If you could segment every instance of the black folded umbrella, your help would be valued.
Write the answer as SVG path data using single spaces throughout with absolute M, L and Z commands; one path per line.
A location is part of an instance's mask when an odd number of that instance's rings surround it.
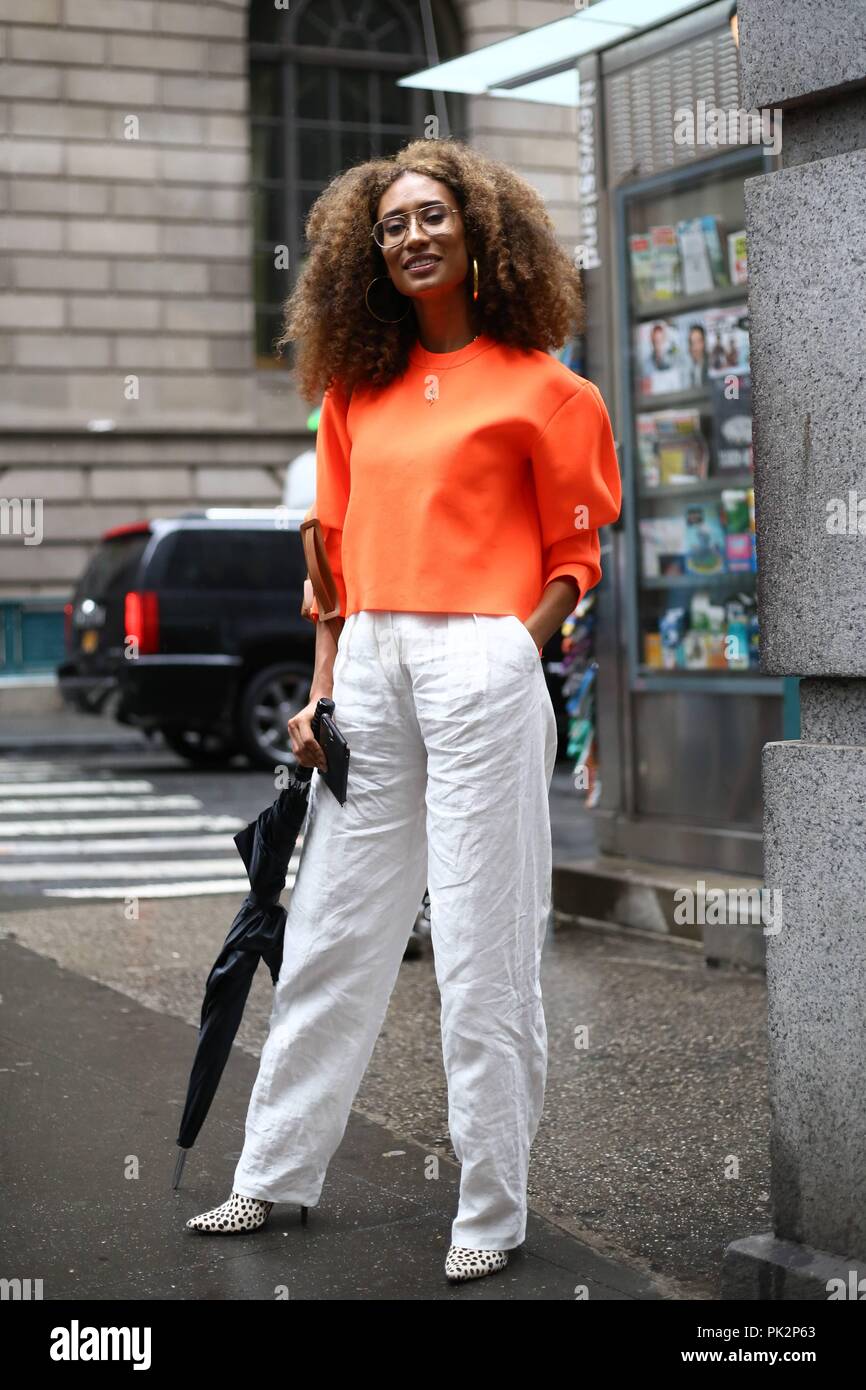
M 273 804 L 233 838 L 248 872 L 251 889 L 232 924 L 221 951 L 208 976 L 202 1008 L 198 1041 L 177 1141 L 179 1148 L 172 1187 L 179 1187 L 187 1152 L 194 1144 L 210 1108 L 240 1024 L 260 957 L 267 963 L 274 986 L 278 981 L 283 956 L 283 935 L 288 912 L 278 901 L 285 884 L 289 865 L 308 806 L 312 767 L 297 767 Z M 319 737 L 321 714 L 333 711 L 333 700 L 320 699 L 313 722 L 314 736 Z

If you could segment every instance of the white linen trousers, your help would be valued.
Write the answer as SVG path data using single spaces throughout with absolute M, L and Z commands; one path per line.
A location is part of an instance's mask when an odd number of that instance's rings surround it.
M 548 794 L 556 756 L 556 722 L 537 646 L 518 616 L 364 610 L 348 615 L 341 633 L 334 668 L 335 719 L 351 746 L 347 803 L 340 805 L 314 770 L 298 868 L 288 908 L 282 965 L 233 1185 L 240 1195 L 315 1206 L 381 1029 L 408 939 L 427 885 L 431 903 L 431 938 L 438 986 L 450 1138 L 461 1167 L 458 1211 L 450 1232 L 453 1245 L 508 1250 L 525 1241 L 529 1155 L 543 1107 L 547 1068 L 547 1035 L 540 983 L 540 961 L 551 902 L 552 857 Z

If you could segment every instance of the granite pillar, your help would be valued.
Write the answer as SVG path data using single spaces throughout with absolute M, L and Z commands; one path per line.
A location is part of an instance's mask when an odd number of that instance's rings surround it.
M 767 745 L 763 755 L 765 887 L 781 893 L 782 929 L 767 939 L 773 1229 L 735 1242 L 724 1254 L 723 1297 L 789 1301 L 855 1297 L 866 1274 L 866 754 L 866 256 L 866 5 L 852 0 L 739 0 L 740 72 L 742 107 L 782 109 L 782 168 L 746 183 L 762 669 L 768 674 L 801 676 L 801 740 Z

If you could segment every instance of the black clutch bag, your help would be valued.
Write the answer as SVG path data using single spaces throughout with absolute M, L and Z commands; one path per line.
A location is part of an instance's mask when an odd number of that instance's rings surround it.
M 350 751 L 346 740 L 333 718 L 334 700 L 322 696 L 318 701 L 312 723 L 313 734 L 325 753 L 327 769 L 319 772 L 321 777 L 341 805 L 345 804 L 347 796 L 347 786 Z

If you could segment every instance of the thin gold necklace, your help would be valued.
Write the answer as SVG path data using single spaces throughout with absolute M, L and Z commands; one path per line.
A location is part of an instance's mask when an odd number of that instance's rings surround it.
M 438 400 L 439 394 L 439 386 L 438 377 L 431 373 L 433 380 L 429 381 L 425 389 L 425 396 L 429 404 L 434 404 Z M 471 346 L 481 335 L 479 332 L 470 342 L 464 345 L 463 348 L 454 351 L 459 352 L 464 351 L 466 347 Z

